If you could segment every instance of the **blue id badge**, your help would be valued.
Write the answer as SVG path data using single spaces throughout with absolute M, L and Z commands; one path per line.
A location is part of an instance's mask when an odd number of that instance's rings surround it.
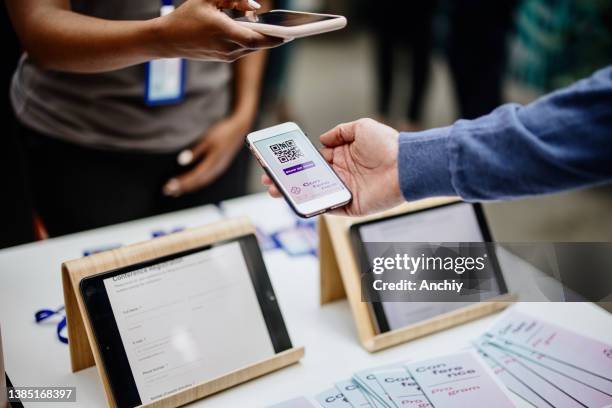
M 186 60 L 179 58 L 168 58 L 150 61 L 146 63 L 145 88 L 145 103 L 148 105 L 153 105 L 174 104 L 182 101 L 184 97 L 184 88 L 186 68 Z M 162 4 L 160 14 L 163 16 L 172 12 L 175 8 L 170 0 L 162 0 Z

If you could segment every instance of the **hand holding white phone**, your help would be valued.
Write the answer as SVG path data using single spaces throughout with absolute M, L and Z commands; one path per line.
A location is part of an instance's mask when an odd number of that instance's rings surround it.
M 251 133 L 247 137 L 247 144 L 270 178 L 274 181 L 278 188 L 292 208 L 299 216 L 307 218 L 347 205 L 352 199 L 352 194 L 307 137 L 295 123 L 289 122 Z

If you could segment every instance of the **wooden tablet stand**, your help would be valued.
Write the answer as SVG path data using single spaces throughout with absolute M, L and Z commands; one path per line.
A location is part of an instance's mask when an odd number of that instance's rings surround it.
M 109 406 L 116 406 L 109 384 L 108 377 L 100 356 L 79 288 L 80 281 L 85 277 L 168 255 L 248 234 L 256 232 L 247 217 L 218 222 L 198 228 L 188 230 L 132 245 L 67 262 L 62 265 L 62 274 L 72 371 L 76 372 L 96 364 L 108 399 Z M 219 377 L 142 406 L 168 408 L 183 405 L 279 369 L 299 361 L 304 356 L 304 348 L 300 347 L 283 351 L 268 359 L 236 370 Z
M 327 215 L 323 215 L 319 220 L 320 299 L 321 305 L 347 297 L 357 328 L 359 339 L 363 347 L 371 353 L 472 320 L 505 308 L 510 304 L 512 296 L 502 296 L 494 301 L 475 304 L 416 323 L 409 326 L 380 334 L 376 334 L 376 325 L 370 313 L 368 304 L 362 301 L 361 278 L 357 258 L 353 252 L 349 231 L 351 225 L 365 221 L 374 220 L 398 214 L 407 213 L 422 209 L 458 201 L 456 198 L 439 198 L 407 203 L 385 212 L 365 217 L 356 218 Z

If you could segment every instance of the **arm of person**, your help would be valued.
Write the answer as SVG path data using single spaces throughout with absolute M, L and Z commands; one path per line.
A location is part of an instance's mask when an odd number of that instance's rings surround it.
M 176 197 L 187 193 L 196 191 L 212 183 L 230 166 L 236 155 L 244 145 L 244 138 L 251 128 L 256 117 L 259 101 L 263 74 L 266 58 L 266 52 L 262 51 L 247 56 L 234 63 L 234 106 L 231 114 L 208 129 L 198 144 L 188 151 L 181 152 L 178 159 L 180 164 L 185 165 L 201 160 L 192 170 L 168 181 L 163 189 L 164 194 Z
M 240 118 L 246 125 L 247 130 L 250 128 L 256 117 L 261 91 L 263 74 L 266 60 L 266 52 L 258 52 L 245 57 L 235 63 L 235 73 L 236 89 L 235 93 L 236 105 L 233 114 Z M 240 139 L 241 144 L 245 141 L 242 136 Z
M 414 133 L 402 133 L 369 119 L 342 124 L 320 136 L 322 153 L 353 194 L 353 201 L 339 212 L 348 215 L 364 215 L 395 206 L 403 201 L 436 196 L 458 196 L 471 201 L 509 199 L 532 195 L 549 193 L 612 182 L 612 67 L 608 67 L 569 87 L 546 96 L 526 106 L 511 104 L 502 106 L 490 114 L 474 120 L 459 120 L 452 126 Z M 261 180 L 268 186 L 271 196 L 282 196 L 271 179 L 264 175 Z
M 468 201 L 502 200 L 592 186 L 612 181 L 612 66 L 596 72 L 593 76 L 571 86 L 545 96 L 528 105 L 507 104 L 476 120 L 460 120 L 450 127 L 400 135 L 398 165 L 401 190 L 407 200 L 436 196 L 457 195 Z
M 258 49 L 271 47 L 281 44 L 283 40 L 265 36 L 241 26 L 220 10 L 224 8 L 234 8 L 245 11 L 252 11 L 258 6 L 257 2 L 246 0 L 188 0 L 167 16 L 141 21 L 119 21 L 96 18 L 71 11 L 70 0 L 5 0 L 11 19 L 25 50 L 38 65 L 44 68 L 68 72 L 91 73 L 113 70 L 158 58 L 177 57 L 204 60 L 232 61 Z

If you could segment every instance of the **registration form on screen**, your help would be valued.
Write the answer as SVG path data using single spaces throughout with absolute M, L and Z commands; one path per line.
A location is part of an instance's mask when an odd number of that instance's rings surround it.
M 104 284 L 142 403 L 147 403 L 274 355 L 274 350 L 239 242 L 234 242 L 106 279 Z
M 255 142 L 255 145 L 265 161 L 280 183 L 295 202 L 299 204 L 341 191 L 344 187 L 338 178 L 304 135 L 298 131 L 292 131 Z

